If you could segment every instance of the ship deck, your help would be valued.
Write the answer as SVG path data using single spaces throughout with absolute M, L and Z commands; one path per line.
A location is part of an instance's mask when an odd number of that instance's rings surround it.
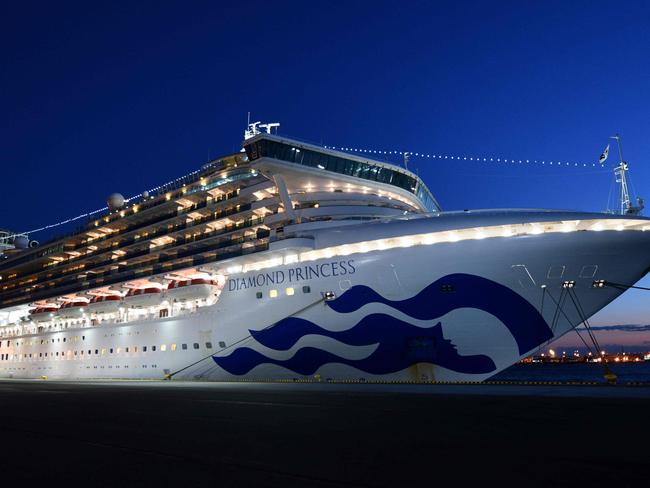
M 7 476 L 31 483 L 80 482 L 103 486 L 194 486 L 208 483 L 215 486 L 417 486 L 452 479 L 459 486 L 497 481 L 502 485 L 553 486 L 615 483 L 624 486 L 645 482 L 647 440 L 650 428 L 646 418 L 650 402 L 650 387 L 630 387 L 531 385 L 439 385 L 199 383 L 142 381 L 71 382 L 0 380 L 0 401 L 3 405 L 1 463 Z

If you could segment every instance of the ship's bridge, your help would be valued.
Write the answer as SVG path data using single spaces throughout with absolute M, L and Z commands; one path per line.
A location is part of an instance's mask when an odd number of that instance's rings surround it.
M 429 212 L 436 212 L 441 210 L 440 206 L 426 186 L 418 176 L 407 170 L 391 164 L 377 161 L 266 133 L 262 133 L 245 141 L 244 148 L 251 163 L 264 174 L 282 174 L 292 192 L 303 190 L 310 192 L 334 190 L 334 188 L 358 188 L 366 193 L 370 192 L 386 196 L 410 204 L 412 211 Z

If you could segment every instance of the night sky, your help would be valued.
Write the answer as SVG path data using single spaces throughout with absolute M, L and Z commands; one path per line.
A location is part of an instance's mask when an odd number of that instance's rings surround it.
M 476 157 L 571 163 L 567 166 L 411 158 L 410 169 L 418 172 L 445 209 L 512 207 L 541 207 L 599 211 L 606 210 L 616 153 L 613 146 L 605 169 L 592 167 L 613 133 L 622 133 L 625 159 L 629 161 L 635 193 L 650 198 L 650 4 L 646 2 L 416 2 L 238 2 L 230 7 L 220 2 L 25 2 L 4 3 L 0 17 L 0 139 L 1 157 L 0 226 L 22 232 L 102 207 L 106 196 L 114 191 L 130 196 L 191 171 L 211 157 L 239 150 L 248 110 L 256 120 L 281 122 L 280 133 L 327 145 Z M 631 292 L 597 316 L 595 324 L 650 324 L 648 294 Z M 33 234 L 42 241 L 53 234 Z

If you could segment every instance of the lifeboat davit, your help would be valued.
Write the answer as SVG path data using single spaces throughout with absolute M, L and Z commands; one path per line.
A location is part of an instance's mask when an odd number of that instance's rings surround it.
M 44 322 L 48 321 L 53 320 L 55 314 L 58 310 L 58 307 L 51 305 L 53 306 L 44 306 L 38 307 L 30 311 L 30 318 L 35 322 Z
M 78 318 L 82 317 L 85 312 L 85 308 L 88 304 L 88 302 L 81 300 L 72 300 L 61 305 L 57 312 L 57 317 L 62 318 Z
M 167 297 L 171 300 L 180 302 L 205 299 L 209 298 L 217 289 L 217 284 L 215 281 L 207 279 L 190 279 L 192 280 L 174 281 L 169 284 L 166 293 Z
M 130 289 L 124 299 L 124 304 L 130 308 L 139 308 L 159 305 L 163 300 L 162 290 L 157 287 L 144 287 L 146 288 Z
M 89 312 L 98 314 L 105 313 L 113 313 L 118 311 L 122 301 L 122 298 L 118 295 L 107 295 L 103 296 L 97 296 L 93 297 L 88 305 Z

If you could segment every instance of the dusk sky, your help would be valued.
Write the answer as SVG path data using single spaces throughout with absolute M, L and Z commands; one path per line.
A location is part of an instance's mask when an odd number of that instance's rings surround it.
M 116 190 L 128 197 L 196 169 L 209 158 L 239 150 L 248 111 L 255 120 L 281 122 L 280 133 L 327 145 L 469 157 L 466 161 L 412 158 L 410 168 L 418 172 L 445 209 L 512 207 L 536 207 L 604 211 L 607 203 L 617 156 L 614 146 L 604 168 L 592 167 L 614 133 L 622 133 L 624 156 L 630 164 L 634 193 L 650 199 L 650 4 L 646 2 L 417 2 L 242 2 L 229 6 L 221 2 L 25 2 L 5 3 L 0 22 L 0 136 L 2 179 L 0 226 L 23 232 L 104 206 L 106 196 Z M 595 324 L 650 324 L 650 303 L 647 292 L 630 292 L 592 319 Z M 473 162 L 470 157 L 530 160 L 530 164 Z M 33 238 L 45 240 L 49 234 L 33 234 Z M 649 277 L 640 283 L 650 287 Z

